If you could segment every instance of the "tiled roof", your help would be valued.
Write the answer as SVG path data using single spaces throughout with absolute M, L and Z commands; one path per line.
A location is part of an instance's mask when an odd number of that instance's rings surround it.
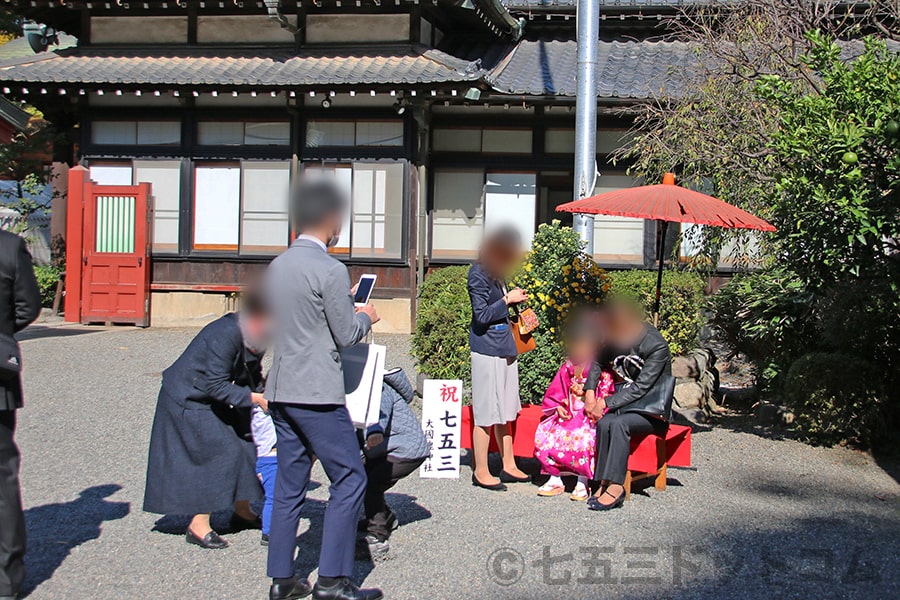
M 642 99 L 666 96 L 678 96 L 686 84 L 690 85 L 692 72 L 699 63 L 692 44 L 676 41 L 617 41 L 599 42 L 597 97 L 615 99 Z M 573 40 L 553 39 L 549 40 L 524 40 L 518 43 L 509 55 L 492 68 L 485 78 L 495 90 L 504 94 L 576 96 L 577 43 Z M 851 60 L 864 52 L 864 43 L 859 40 L 839 42 L 843 60 Z M 887 46 L 890 52 L 900 53 L 900 42 L 888 41 Z
M 420 84 L 477 80 L 483 73 L 477 64 L 461 60 L 438 50 L 406 46 L 394 48 L 363 48 L 296 54 L 288 50 L 255 50 L 237 51 L 192 48 L 158 50 L 82 49 L 35 55 L 30 62 L 0 63 L 0 82 L 115 85 L 230 86 L 272 87 L 367 84 Z
M 0 96 L 0 119 L 6 122 L 19 131 L 23 131 L 27 128 L 31 118 L 31 114 L 23 110 L 17 105 Z
M 693 66 L 696 60 L 688 44 L 682 42 L 615 41 L 600 42 L 598 69 L 598 96 L 604 98 L 635 99 L 677 94 L 683 80 L 682 74 Z M 519 43 L 513 52 L 488 75 L 487 79 L 497 91 L 511 94 L 576 96 L 577 43 L 573 40 L 527 40 Z

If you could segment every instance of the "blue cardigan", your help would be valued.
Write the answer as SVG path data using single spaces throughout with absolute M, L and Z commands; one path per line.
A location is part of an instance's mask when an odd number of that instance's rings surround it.
M 500 283 L 489 276 L 480 264 L 473 264 L 468 275 L 468 288 L 472 309 L 472 318 L 469 335 L 470 350 L 479 354 L 497 357 L 515 357 L 518 353 L 510 328 L 509 310 L 503 299 L 504 293 Z

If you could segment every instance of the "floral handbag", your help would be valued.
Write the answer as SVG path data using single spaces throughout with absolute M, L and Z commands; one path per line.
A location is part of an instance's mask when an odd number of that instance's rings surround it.
M 521 311 L 514 305 L 513 314 L 510 318 L 512 325 L 511 332 L 516 344 L 518 354 L 521 355 L 536 349 L 536 341 L 532 335 L 539 325 L 539 321 L 537 316 L 533 309 L 527 308 Z
M 539 326 L 539 320 L 534 310 L 526 307 L 524 310 L 519 310 L 517 306 L 514 311 L 518 318 L 516 323 L 520 333 L 524 335 L 533 333 Z

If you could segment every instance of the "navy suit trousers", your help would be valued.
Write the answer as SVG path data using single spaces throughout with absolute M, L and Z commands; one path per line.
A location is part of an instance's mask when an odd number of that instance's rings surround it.
M 341 405 L 294 405 L 272 402 L 269 407 L 277 431 L 277 453 L 278 463 L 268 551 L 268 575 L 273 578 L 293 577 L 297 534 L 301 509 L 308 490 L 313 455 L 320 460 L 330 481 L 330 498 L 325 512 L 318 575 L 327 577 L 348 577 L 352 575 L 356 537 L 357 522 L 362 508 L 367 479 L 355 430 L 345 406 Z

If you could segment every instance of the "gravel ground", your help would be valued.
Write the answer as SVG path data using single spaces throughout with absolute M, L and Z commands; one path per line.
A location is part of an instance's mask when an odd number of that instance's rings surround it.
M 624 509 L 599 515 L 564 497 L 538 499 L 532 485 L 516 485 L 505 495 L 471 488 L 466 469 L 461 480 L 402 480 L 388 497 L 403 524 L 391 540 L 393 559 L 380 563 L 356 562 L 356 579 L 384 589 L 389 599 L 629 597 L 633 598 L 829 598 L 900 597 L 900 484 L 867 455 L 843 449 L 824 449 L 722 429 L 705 429 L 694 432 L 694 470 L 671 470 L 669 490 L 640 492 Z M 29 534 L 27 590 L 32 598 L 265 598 L 265 555 L 256 531 L 227 535 L 233 546 L 223 551 L 205 551 L 185 544 L 178 532 L 185 519 L 159 517 L 141 511 L 147 444 L 161 372 L 190 340 L 195 330 L 61 327 L 49 322 L 23 332 L 26 367 L 26 408 L 20 412 L 19 442 L 24 455 L 22 476 Z M 327 487 L 324 483 L 312 491 L 301 527 L 299 569 L 305 573 L 314 569 Z M 378 336 L 390 349 L 389 363 L 411 368 L 405 336 Z M 319 467 L 313 479 L 328 483 Z

